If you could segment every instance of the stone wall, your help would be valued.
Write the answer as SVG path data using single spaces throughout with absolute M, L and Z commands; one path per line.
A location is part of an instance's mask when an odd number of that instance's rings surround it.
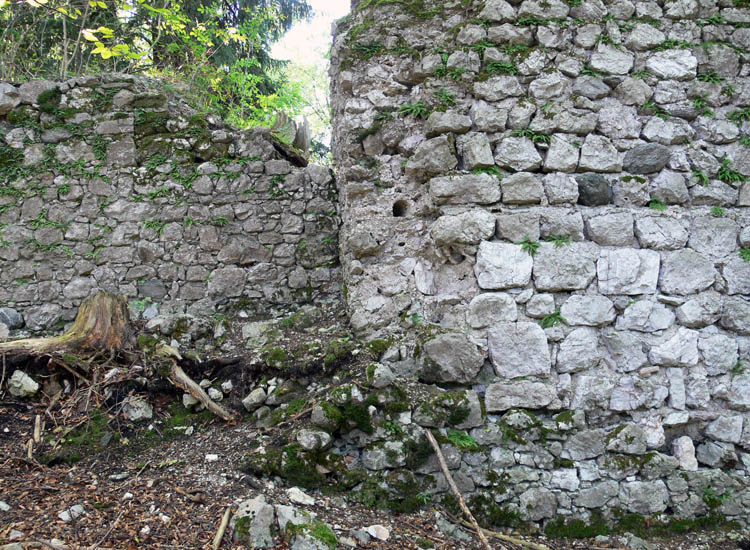
M 163 84 L 121 75 L 100 78 L 78 78 L 64 82 L 34 81 L 16 86 L 0 82 L 0 304 L 25 316 L 25 328 L 34 331 L 48 328 L 74 317 L 78 304 L 97 288 L 122 293 L 131 298 L 136 310 L 196 313 L 206 315 L 229 301 L 248 310 L 320 299 L 340 293 L 340 279 L 337 255 L 338 218 L 336 188 L 329 168 L 309 165 L 261 129 L 243 132 L 229 128 L 214 116 L 197 114 L 176 97 L 166 98 Z M 24 319 L 7 309 L 0 320 L 18 329 Z
M 335 151 L 342 214 L 341 255 L 352 327 L 367 338 L 405 336 L 381 360 L 397 373 L 440 385 L 439 392 L 463 387 L 477 404 L 469 422 L 460 423 L 482 446 L 480 452 L 459 452 L 451 464 L 464 490 L 484 492 L 534 521 L 601 511 L 611 518 L 616 510 L 647 515 L 669 512 L 684 518 L 716 513 L 746 522 L 750 496 L 750 182 L 750 8 L 741 0 L 608 1 L 592 0 L 392 1 L 364 0 L 337 26 L 332 73 Z M 423 417 L 423 426 L 450 427 Z

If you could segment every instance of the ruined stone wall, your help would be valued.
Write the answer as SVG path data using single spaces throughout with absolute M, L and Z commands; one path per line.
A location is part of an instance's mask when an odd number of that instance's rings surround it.
M 484 493 L 535 521 L 601 511 L 611 518 L 615 509 L 646 515 L 670 512 L 684 518 L 716 513 L 746 521 L 750 495 L 750 182 L 750 9 L 743 0 L 608 1 L 595 0 L 365 1 L 337 26 L 332 68 L 335 150 L 342 216 L 341 255 L 352 326 L 367 338 L 405 335 L 381 360 L 396 373 L 447 389 L 463 388 L 474 406 L 470 421 L 457 423 L 481 444 L 481 452 L 456 452 L 452 466 L 465 491 Z M 426 426 L 451 427 L 445 416 L 435 419 L 421 409 L 414 421 Z
M 311 165 L 304 167 L 263 129 L 242 132 L 229 128 L 214 116 L 197 114 L 177 98 L 167 98 L 161 83 L 115 75 L 101 78 L 78 78 L 64 82 L 34 81 L 19 85 L 0 83 L 0 307 L 11 308 L 0 315 L 0 322 L 34 331 L 49 328 L 74 316 L 80 302 L 97 288 L 127 294 L 137 311 L 208 314 L 230 302 L 252 311 L 275 305 L 298 303 L 337 295 L 340 289 L 337 249 L 338 215 L 335 183 L 328 168 Z

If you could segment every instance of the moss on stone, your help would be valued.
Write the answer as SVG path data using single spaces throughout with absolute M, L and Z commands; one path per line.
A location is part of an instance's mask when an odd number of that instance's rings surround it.
M 435 452 L 426 437 L 421 437 L 417 440 L 411 439 L 406 440 L 404 444 L 404 450 L 406 454 L 405 465 L 409 470 L 415 470 L 426 463 L 429 458 Z
M 337 427 L 343 422 L 344 418 L 343 413 L 334 405 L 326 401 L 322 401 L 320 405 L 324 412 L 328 420 Z
M 591 538 L 610 534 L 611 530 L 600 514 L 593 514 L 589 522 L 579 519 L 567 520 L 561 517 L 554 520 L 547 524 L 545 528 L 545 534 L 552 538 L 563 538 L 574 539 Z
M 281 369 L 285 367 L 288 356 L 287 350 L 279 346 L 266 346 L 261 350 L 260 355 L 261 357 L 268 367 L 277 369 Z
M 326 347 L 324 359 L 324 364 L 326 368 L 332 367 L 346 359 L 356 347 L 356 344 L 349 338 L 339 338 L 329 342 Z
M 566 424 L 572 424 L 574 421 L 574 410 L 567 410 L 560 413 L 554 417 L 554 420 L 559 423 Z
M 177 320 L 172 331 L 172 337 L 178 340 L 188 332 L 190 327 L 188 319 L 183 317 Z
M 374 428 L 372 424 L 368 409 L 366 405 L 353 403 L 352 402 L 341 405 L 340 408 L 344 420 L 350 422 L 363 432 L 369 434 L 374 433 Z
M 155 134 L 165 134 L 168 132 L 167 127 L 167 123 L 169 120 L 169 114 L 162 112 L 155 112 L 151 111 L 137 110 L 135 112 L 134 127 L 136 135 L 141 136 L 151 136 Z M 174 136 L 168 133 L 165 138 L 170 139 Z M 144 146 L 145 142 L 139 145 Z
M 729 522 L 722 516 L 716 513 L 691 519 L 669 518 L 662 519 L 652 518 L 647 518 L 640 514 L 624 514 L 620 511 L 615 510 L 616 521 L 608 522 L 599 511 L 593 512 L 588 522 L 581 519 L 567 519 L 559 517 L 547 524 L 545 532 L 550 538 L 569 538 L 573 539 L 590 538 L 600 535 L 631 533 L 642 538 L 665 537 L 688 532 L 740 528 L 736 522 Z
M 132 104 L 133 108 L 158 108 L 164 106 L 167 100 L 166 94 L 140 94 L 134 98 Z
M 464 422 L 471 415 L 471 410 L 468 405 L 469 403 L 465 390 L 454 392 L 445 392 L 421 402 L 418 407 L 420 413 L 430 418 L 434 424 L 440 427 L 444 425 L 451 426 L 456 426 Z
M 421 481 L 412 472 L 405 470 L 394 470 L 380 477 L 372 476 L 365 481 L 355 496 L 358 501 L 368 506 L 388 510 L 394 513 L 412 513 L 426 505 L 430 500 L 428 493 L 434 484 L 434 478 L 427 476 Z
M 393 342 L 392 339 L 375 339 L 370 341 L 365 344 L 365 348 L 370 352 L 375 359 L 379 359 L 391 346 Z
M 490 529 L 501 527 L 510 527 L 514 528 L 518 527 L 523 523 L 520 514 L 514 510 L 497 504 L 492 498 L 486 495 L 478 494 L 469 499 L 468 505 L 480 526 Z
M 368 382 L 372 383 L 374 376 L 375 370 L 376 370 L 378 366 L 376 363 L 372 363 L 367 366 L 366 371 L 366 378 Z
M 42 91 L 38 96 L 36 101 L 39 106 L 39 110 L 48 114 L 55 114 L 57 111 L 62 97 L 62 93 L 58 87 L 54 87 L 54 88 Z
M 338 539 L 331 529 L 324 523 L 318 520 L 316 520 L 309 528 L 309 534 L 327 545 L 330 550 L 335 550 L 338 543 Z
M 236 519 L 235 526 L 235 530 L 239 538 L 248 538 L 249 534 L 251 519 L 247 516 L 242 516 Z

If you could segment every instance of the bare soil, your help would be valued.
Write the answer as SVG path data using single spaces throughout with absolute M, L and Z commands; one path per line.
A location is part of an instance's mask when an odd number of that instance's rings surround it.
M 0 497 L 11 509 L 0 512 L 0 544 L 15 542 L 26 548 L 83 549 L 209 549 L 225 510 L 262 492 L 271 504 L 289 504 L 284 485 L 245 474 L 239 468 L 259 433 L 247 419 L 230 425 L 204 412 L 176 418 L 180 394 L 167 385 L 150 392 L 156 415 L 148 425 L 137 427 L 124 421 L 121 407 L 114 405 L 97 409 L 104 412 L 97 421 L 88 414 L 89 401 L 75 390 L 67 402 L 27 401 L 0 394 Z M 352 532 L 374 524 L 385 525 L 391 531 L 388 540 L 357 544 L 364 549 L 413 549 L 424 548 L 473 550 L 483 548 L 470 529 L 462 529 L 471 539 L 460 542 L 436 528 L 437 513 L 445 517 L 446 511 L 432 508 L 411 514 L 395 515 L 349 502 L 344 497 L 309 492 L 317 501 L 306 509 L 331 526 L 339 539 L 352 537 Z M 221 351 L 236 350 L 236 360 L 201 363 L 233 379 L 236 389 L 223 404 L 240 411 L 239 400 L 248 385 L 247 376 L 263 376 L 262 369 L 249 356 L 236 330 L 227 334 Z M 656 550 L 750 550 L 744 532 L 703 532 L 652 541 Z M 341 335 L 341 310 L 331 309 L 311 329 L 288 330 L 281 339 L 293 347 L 306 339 Z M 539 534 L 512 534 L 554 550 L 627 548 L 620 537 L 595 540 L 551 540 Z M 71 436 L 84 433 L 68 454 L 58 454 L 50 461 L 49 446 L 69 429 Z M 30 459 L 27 449 L 37 415 L 45 420 L 45 442 L 36 445 Z M 336 368 L 349 374 L 364 370 L 365 360 L 353 356 Z M 86 513 L 72 521 L 64 522 L 57 515 L 75 505 L 82 505 Z M 120 403 L 133 381 L 115 391 L 109 402 Z M 219 548 L 247 548 L 233 542 L 229 528 Z M 493 549 L 517 550 L 522 547 L 492 539 Z M 304 422 L 304 415 L 278 429 L 293 430 L 295 422 Z M 274 550 L 289 549 L 289 542 L 280 540 Z

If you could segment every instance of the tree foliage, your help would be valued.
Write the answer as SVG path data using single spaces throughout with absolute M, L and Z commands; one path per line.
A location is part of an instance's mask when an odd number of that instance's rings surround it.
M 283 64 L 269 57 L 270 44 L 279 38 L 296 20 L 310 15 L 310 8 L 305 0 L 211 0 L 207 2 L 203 0 L 0 0 L 0 80 L 21 81 L 31 78 L 64 78 L 70 76 L 108 72 L 144 72 L 173 79 L 203 107 L 218 112 L 232 122 L 246 125 L 270 109 L 285 109 L 293 111 L 299 97 L 285 87 Z

